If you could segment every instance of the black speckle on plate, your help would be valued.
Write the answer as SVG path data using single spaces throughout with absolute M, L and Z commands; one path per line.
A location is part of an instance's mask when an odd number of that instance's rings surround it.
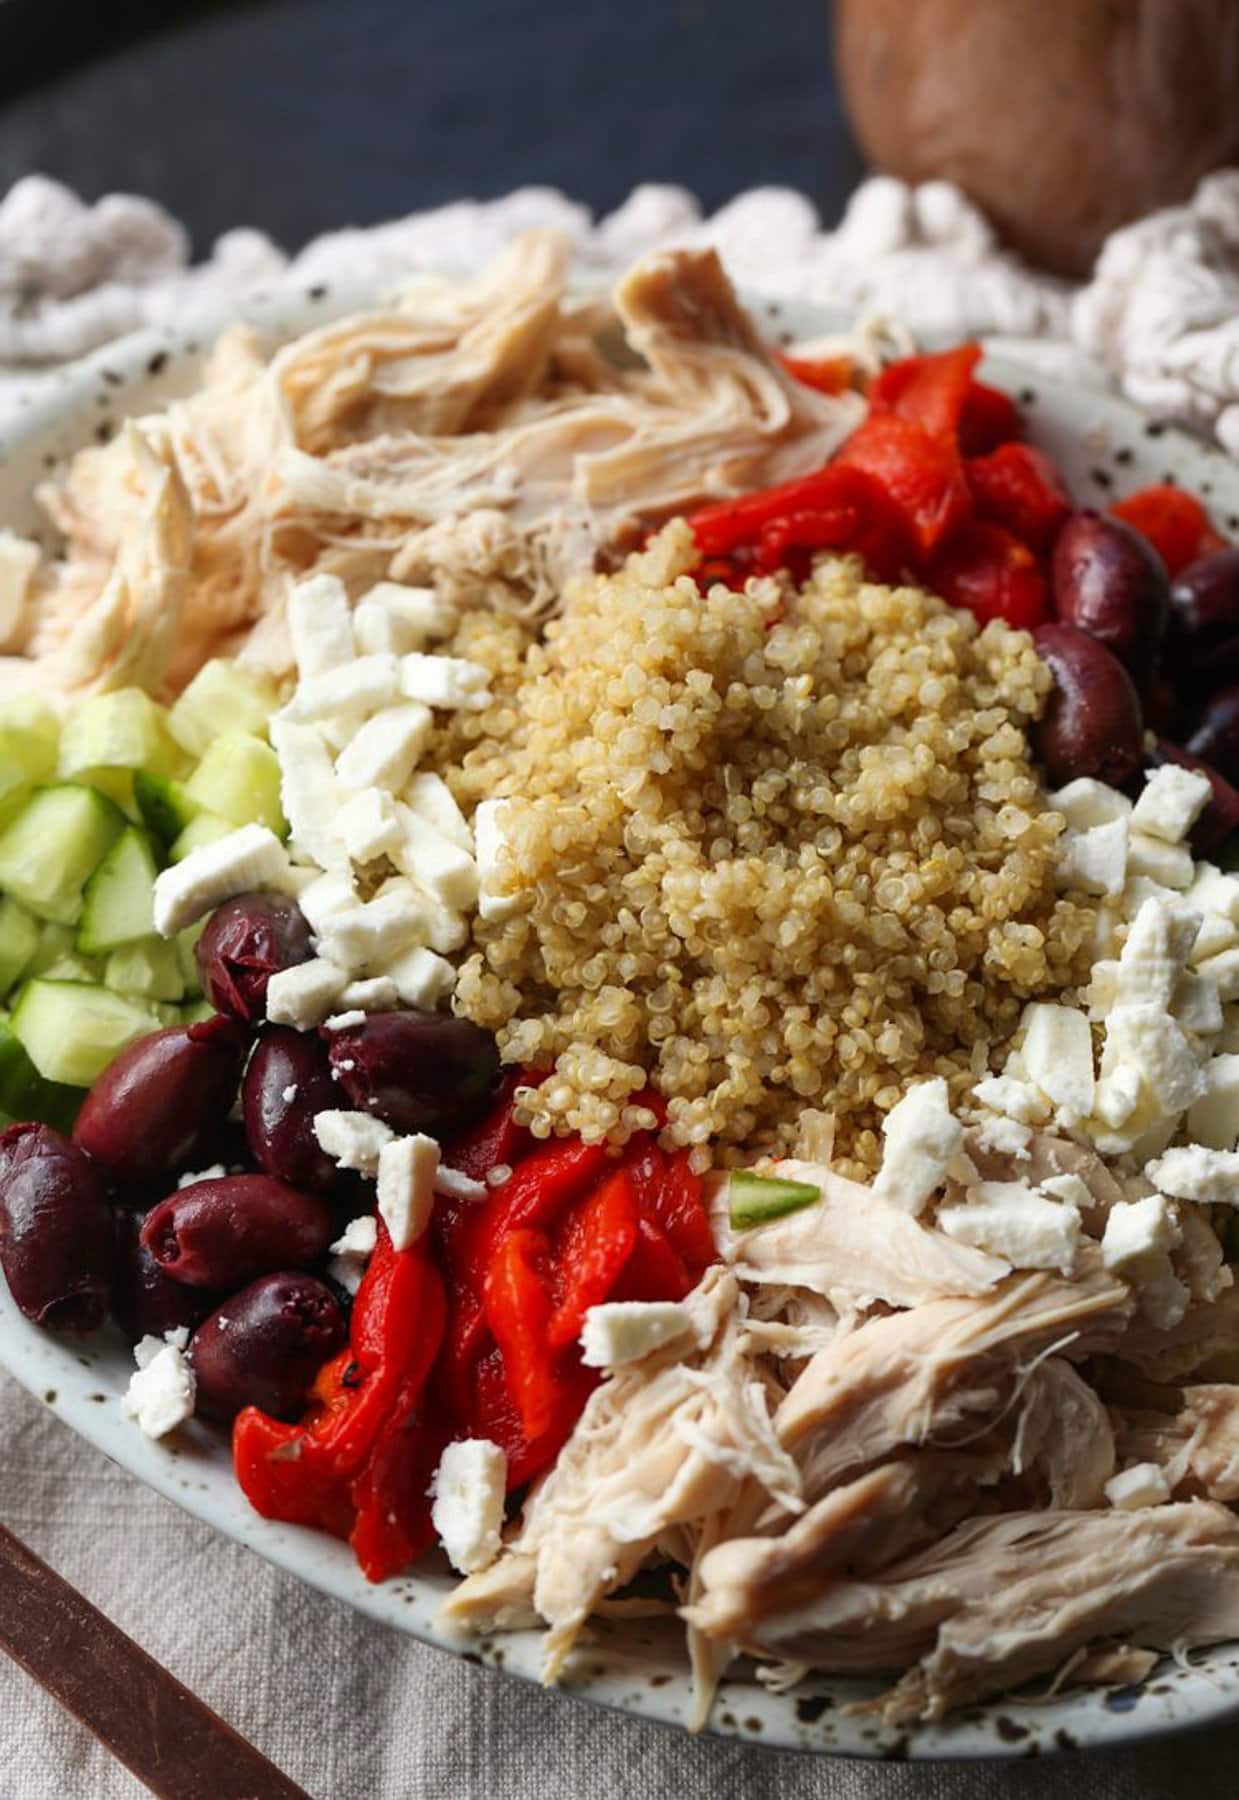
M 660 1688 L 668 1684 L 673 1679 L 669 1673 L 663 1672 L 650 1676 L 648 1685 L 652 1688 Z
M 327 297 L 329 290 L 327 284 L 319 283 L 309 287 L 306 292 L 307 299 L 313 302 L 320 302 Z
M 146 366 L 148 375 L 153 377 L 159 375 L 167 365 L 169 359 L 166 351 L 161 350 L 153 354 L 149 359 Z
M 808 1725 L 816 1723 L 834 1704 L 830 1694 L 803 1696 L 796 1701 L 796 1716 L 801 1723 Z
M 483 1667 L 482 1659 L 475 1651 L 466 1651 L 461 1654 L 461 1660 L 476 1667 Z
M 1177 485 L 1177 476 L 1173 470 L 1167 469 L 1163 471 L 1160 479 L 1166 485 L 1174 486 Z
M 786 347 L 794 342 L 794 334 L 786 329 L 782 329 L 777 335 L 777 341 L 781 346 Z
M 1056 1731 L 1054 1741 L 1057 1748 L 1064 1751 L 1073 1751 L 1079 1748 L 1078 1740 L 1067 1730 L 1061 1727 Z
M 1108 491 L 1113 485 L 1113 477 L 1109 471 L 1098 467 L 1089 471 L 1091 481 L 1097 486 Z
M 729 1711 L 724 1711 L 720 1716 L 720 1722 L 725 1728 L 732 1729 L 736 1729 L 737 1721 L 735 1715 Z
M 909 1752 L 910 1742 L 908 1735 L 903 1734 L 892 1741 L 890 1745 L 883 1752 L 884 1759 L 894 1761 L 907 1761 Z
M 994 1725 L 997 1736 L 1005 1743 L 1020 1743 L 1030 1735 L 1028 1728 L 1020 1724 L 1006 1715 L 1000 1715 L 994 1720 Z
M 1132 1712 L 1143 1697 L 1146 1690 L 1141 1685 L 1126 1685 L 1107 1692 L 1104 1698 L 1104 1704 L 1110 1712 L 1125 1713 Z
M 115 423 L 109 420 L 103 420 L 96 428 L 94 436 L 101 445 L 110 442 L 115 432 Z
M 1127 466 L 1132 462 L 1134 453 L 1129 446 L 1124 446 L 1115 451 L 1114 458 L 1115 463 L 1122 466 Z
M 1038 398 L 1036 390 L 1028 386 L 1019 391 L 1017 398 L 1020 405 L 1030 407 L 1037 404 Z
M 1144 428 L 1145 435 L 1150 438 L 1157 438 L 1164 434 L 1166 426 L 1164 421 L 1154 419 L 1148 421 Z
M 113 386 L 118 386 L 122 384 L 124 379 L 123 375 L 118 371 L 106 367 L 102 372 L 103 380 Z
M 98 1404 L 106 1404 L 108 1396 L 104 1393 L 100 1392 L 92 1392 L 87 1397 L 90 1402 Z
M 761 1732 L 764 1728 L 762 1720 L 754 1714 L 743 1721 L 743 1726 L 746 1731 L 756 1734 Z
M 58 1394 L 56 1389 L 49 1389 L 44 1392 L 43 1398 L 46 1404 L 53 1405 L 57 1402 Z

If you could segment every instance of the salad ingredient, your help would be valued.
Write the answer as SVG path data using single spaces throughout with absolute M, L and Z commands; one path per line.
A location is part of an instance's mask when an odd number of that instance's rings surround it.
M 38 917 L 64 925 L 76 926 L 83 910 L 85 882 L 126 825 L 125 815 L 115 802 L 93 787 L 63 783 L 38 789 L 0 833 L 0 887 Z
M 140 1239 L 141 1217 L 119 1208 L 116 1213 L 116 1258 L 111 1301 L 111 1312 L 128 1340 L 133 1343 L 148 1335 L 159 1336 L 182 1327 L 193 1330 L 214 1306 L 216 1297 L 168 1277 Z
M 966 610 L 983 624 L 997 618 L 1014 628 L 1032 631 L 1045 620 L 1049 611 L 1047 584 L 1033 552 L 1002 526 L 978 519 L 963 522 L 938 554 L 925 565 L 925 585 L 953 606 Z
M 195 953 L 205 996 L 217 1010 L 247 1023 L 256 1023 L 265 1016 L 268 984 L 273 975 L 308 962 L 314 955 L 310 929 L 294 900 L 281 894 L 247 893 L 225 900 L 210 916 L 197 942 Z
M 458 1128 L 483 1109 L 494 1091 L 500 1061 L 492 1035 L 466 1020 L 410 1010 L 371 1015 L 362 1023 L 328 1032 L 329 1058 L 338 1089 L 355 1105 L 401 1133 L 436 1132 L 449 1124 Z
M 1128 670 L 1140 689 L 1147 686 L 1165 634 L 1170 614 L 1170 593 L 1164 564 L 1143 535 L 1113 518 L 1087 509 L 1073 514 L 1062 527 L 1055 542 L 1052 564 L 1055 610 L 1061 620 L 1106 646 Z
M 172 936 L 194 923 L 221 902 L 254 889 L 282 886 L 289 865 L 281 842 L 266 825 L 248 824 L 198 847 L 157 877 L 154 893 L 155 927 L 163 937 Z
M 184 786 L 186 795 L 205 812 L 224 819 L 237 827 L 254 822 L 267 827 L 280 837 L 287 836 L 288 826 L 280 803 L 280 764 L 270 745 L 248 733 L 229 730 L 213 740 L 206 749 L 199 764 Z
M 1112 506 L 1111 514 L 1135 529 L 1153 548 L 1170 577 L 1175 578 L 1189 563 L 1225 547 L 1225 541 L 1213 528 L 1207 510 L 1200 500 L 1176 485 L 1164 483 L 1148 486 L 1130 494 Z
M 1020 442 L 1003 441 L 985 455 L 969 455 L 965 465 L 969 487 L 978 518 L 1003 526 L 1022 544 L 1039 553 L 1047 551 L 1072 508 L 1056 469 L 1048 457 L 1034 446 Z
M 1202 681 L 1210 689 L 1239 680 L 1239 548 L 1229 547 L 1188 563 L 1176 576 L 1171 587 L 1170 629 L 1166 647 L 1167 665 L 1181 682 Z
M 267 1015 L 273 1024 L 290 1026 L 303 1033 L 322 1023 L 338 1005 L 349 980 L 347 969 L 325 957 L 313 957 L 287 969 L 274 971 L 268 979 L 266 1002 Z
M 172 1027 L 139 1038 L 112 1060 L 86 1096 L 74 1126 L 74 1141 L 96 1159 L 123 1188 L 141 1189 L 208 1158 L 236 1093 L 247 1046 L 246 1036 L 233 1022 L 218 1015 L 193 1025 Z
M 85 956 L 102 954 L 153 936 L 153 892 L 158 869 L 152 844 L 145 833 L 131 826 L 122 831 L 83 884 L 81 916 L 76 937 L 77 949 Z
M 179 1328 L 162 1340 L 156 1337 L 144 1337 L 135 1347 L 134 1352 L 138 1367 L 122 1400 L 122 1412 L 135 1421 L 144 1434 L 153 1439 L 161 1438 L 192 1417 L 195 1409 L 196 1387 L 193 1369 L 184 1354 L 185 1331 Z
M 330 1109 L 316 1114 L 312 1125 L 316 1138 L 323 1151 L 332 1158 L 341 1169 L 349 1169 L 373 1179 L 377 1176 L 378 1162 L 382 1148 L 393 1140 L 394 1134 L 386 1124 L 366 1113 L 341 1109 Z
M 259 1038 L 245 1072 L 241 1093 L 247 1146 L 261 1169 L 267 1174 L 294 1187 L 322 1190 L 333 1186 L 337 1173 L 335 1162 L 321 1147 L 313 1129 L 316 1115 L 333 1108 L 339 1091 L 332 1077 L 326 1046 L 318 1036 L 281 1027 L 269 1027 Z
M 432 1523 L 451 1564 L 461 1573 L 476 1573 L 490 1566 L 500 1552 L 506 1485 L 506 1460 L 500 1447 L 484 1439 L 461 1439 L 446 1445 L 432 1483 Z
M 915 1216 L 921 1212 L 930 1195 L 939 1188 L 963 1144 L 963 1129 L 951 1113 L 947 1083 L 939 1077 L 913 1084 L 888 1113 L 883 1123 L 883 1162 L 872 1187 L 875 1194 Z
M 1057 623 L 1041 626 L 1035 634 L 1037 651 L 1054 673 L 1054 687 L 1040 720 L 1032 727 L 1032 741 L 1053 782 L 1066 783 L 1082 777 L 1094 778 L 1120 789 L 1140 767 L 1143 747 L 1142 717 L 1139 697 L 1131 677 L 1120 661 L 1098 640 L 1073 626 Z
M 821 1199 L 821 1191 L 812 1184 L 759 1175 L 749 1170 L 738 1169 L 732 1171 L 728 1179 L 728 1208 L 732 1229 L 743 1230 L 771 1221 L 816 1203 Z
M 664 1301 L 613 1301 L 594 1305 L 587 1311 L 581 1336 L 582 1360 L 587 1368 L 617 1368 L 639 1361 L 673 1343 L 689 1337 L 694 1328 L 693 1314 L 681 1303 Z
M 267 674 L 258 667 L 217 658 L 204 663 L 178 696 L 168 713 L 168 726 L 174 738 L 191 757 L 200 760 L 221 732 L 234 731 L 261 737 L 266 734 L 269 719 L 277 704 L 276 689 Z
M 115 1260 L 114 1228 L 101 1178 L 86 1154 L 45 1124 L 21 1123 L 10 1125 L 0 1136 L 0 1263 L 15 1303 L 26 1317 L 50 1330 L 87 1332 L 101 1325 L 108 1311 Z
M 1229 783 L 1239 782 L 1239 682 L 1220 689 L 1211 695 L 1205 705 L 1195 729 L 1185 745 L 1188 753 L 1206 761 Z
M 409 1249 L 424 1233 L 430 1222 L 440 1161 L 439 1147 L 433 1139 L 420 1133 L 386 1142 L 379 1151 L 376 1174 L 378 1212 L 388 1230 L 393 1247 L 397 1252 Z
M 26 982 L 12 1014 L 12 1029 L 25 1048 L 34 1066 L 48 1081 L 80 1088 L 89 1087 L 124 1049 L 160 1024 L 153 1007 L 104 988 L 86 985 L 75 973 L 72 979 L 56 980 L 43 977 Z
M 237 1174 L 193 1182 L 168 1195 L 147 1214 L 141 1229 L 141 1240 L 167 1276 L 192 1286 L 217 1290 L 235 1289 L 263 1274 L 313 1264 L 325 1255 L 336 1230 L 332 1211 L 322 1198 L 300 1192 L 265 1175 Z
M 337 1353 L 346 1336 L 345 1318 L 337 1301 L 323 1282 L 304 1272 L 282 1271 L 267 1273 L 227 1299 L 198 1326 L 189 1343 L 189 1358 L 198 1386 L 198 1409 L 203 1416 L 227 1423 L 246 1407 L 255 1406 L 277 1419 L 291 1419 L 301 1411 L 317 1371 Z

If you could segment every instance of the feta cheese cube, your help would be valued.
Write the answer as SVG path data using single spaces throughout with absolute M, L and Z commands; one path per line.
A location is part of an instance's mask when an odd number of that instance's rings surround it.
M 1199 927 L 1199 916 L 1184 906 L 1150 898 L 1141 906 L 1132 921 L 1118 962 L 1117 997 L 1119 1004 L 1154 1005 L 1168 1012 L 1179 977 L 1187 962 Z
M 510 891 L 510 869 L 502 853 L 507 843 L 505 824 L 511 804 L 508 799 L 494 799 L 481 801 L 475 811 L 473 824 L 479 884 L 478 913 L 483 920 L 501 920 L 520 908 L 523 899 Z
M 359 902 L 351 874 L 344 870 L 333 870 L 320 876 L 304 888 L 299 896 L 299 906 L 314 935 L 321 939 L 337 919 L 352 911 Z
M 1095 1101 L 1095 1115 L 1113 1131 L 1117 1131 L 1131 1120 L 1140 1102 L 1143 1086 L 1139 1070 L 1129 1065 L 1120 1064 L 1098 1082 Z
M 974 1134 L 978 1145 L 983 1150 L 1011 1156 L 1016 1160 L 1028 1160 L 1033 1133 L 1030 1127 L 1018 1121 L 997 1115 L 990 1115 L 983 1118 L 975 1128 Z
M 331 1015 L 325 1022 L 327 1029 L 338 1032 L 348 1030 L 363 1025 L 366 1021 L 366 1013 L 358 1007 Z
M 1205 1092 L 1190 1108 L 1187 1117 L 1187 1129 L 1194 1143 L 1218 1150 L 1234 1150 L 1239 1142 L 1239 1054 L 1225 1053 L 1214 1057 L 1204 1066 Z
M 399 654 L 414 647 L 404 641 L 398 623 L 387 609 L 363 599 L 358 603 L 353 616 L 353 629 L 358 652 L 363 655 Z
M 387 974 L 350 981 L 344 988 L 340 996 L 341 1005 L 347 1012 L 364 1016 L 369 1013 L 393 1010 L 398 1006 L 400 996 L 394 982 Z
M 1081 832 L 1128 817 L 1132 810 L 1132 804 L 1124 794 L 1095 779 L 1080 777 L 1047 796 L 1047 806 L 1063 815 L 1070 829 Z
M 966 1202 L 938 1208 L 937 1228 L 953 1239 L 1003 1258 L 1015 1268 L 1057 1270 L 1066 1276 L 1074 1267 L 1081 1235 L 1081 1218 L 1076 1208 L 1048 1199 L 1023 1182 L 985 1181 L 966 1190 Z
M 1188 971 L 1180 976 L 1174 992 L 1172 1010 L 1174 1018 L 1184 1031 L 1204 1037 L 1212 1036 L 1221 1031 L 1223 1023 L 1223 1010 L 1216 983 L 1199 974 Z
M 1136 802 L 1131 820 L 1134 831 L 1146 833 L 1172 844 L 1182 843 L 1212 797 L 1212 786 L 1207 777 L 1198 771 L 1172 763 L 1168 763 L 1148 773 L 1145 787 Z
M 691 1312 L 680 1302 L 617 1301 L 595 1305 L 587 1310 L 580 1338 L 583 1364 L 596 1368 L 618 1368 L 637 1362 L 680 1339 L 687 1339 L 694 1329 Z
M 1139 1279 L 1159 1272 L 1161 1259 L 1181 1242 L 1182 1232 L 1175 1210 L 1159 1192 L 1130 1202 L 1116 1202 L 1109 1211 L 1101 1243 L 1102 1264 L 1110 1271 Z
M 1176 1198 L 1207 1203 L 1239 1206 L 1239 1151 L 1219 1150 L 1199 1145 L 1169 1149 L 1145 1168 L 1145 1176 L 1161 1191 Z
M 323 951 L 352 970 L 381 965 L 395 953 L 427 935 L 427 910 L 410 882 L 397 887 L 386 884 L 372 900 L 354 905 L 333 915 L 318 932 Z
M 1127 874 L 1129 849 L 1129 824 L 1124 816 L 1081 832 L 1068 830 L 1059 842 L 1057 872 L 1058 884 L 1064 887 L 1077 887 L 1094 894 L 1115 895 L 1122 893 Z
M 1183 845 L 1170 843 L 1149 833 L 1132 829 L 1128 845 L 1127 867 L 1129 875 L 1142 875 L 1168 888 L 1185 891 L 1192 885 L 1194 868 L 1190 851 Z
M 378 1211 L 387 1227 L 394 1250 L 408 1250 L 424 1234 L 432 1214 L 436 1175 L 440 1160 L 439 1146 L 434 1139 L 419 1133 L 386 1141 L 379 1151 L 377 1165 Z
M 335 765 L 335 774 L 341 787 L 354 792 L 376 787 L 392 793 L 400 792 L 408 781 L 433 732 L 433 715 L 428 707 L 414 703 L 402 703 L 376 712 L 358 727 L 341 750 Z
M 312 1030 L 323 1021 L 338 1003 L 347 980 L 346 972 L 330 959 L 319 957 L 272 974 L 268 982 L 266 998 L 267 1017 L 271 1022 L 304 1031 Z
M 1112 1507 L 1127 1510 L 1135 1510 L 1164 1503 L 1169 1500 L 1171 1491 L 1162 1468 L 1152 1461 L 1128 1466 L 1107 1481 L 1103 1490 Z
M 393 655 L 380 654 L 358 657 L 339 667 L 331 668 L 302 679 L 282 715 L 286 720 L 310 722 L 340 715 L 363 715 L 393 704 L 401 696 L 400 660 Z
M 1156 1004 L 1121 1004 L 1113 1009 L 1107 1021 L 1102 1073 L 1107 1075 L 1126 1062 L 1138 1070 L 1147 1089 L 1157 1103 L 1163 1116 L 1174 1117 L 1186 1110 L 1205 1090 L 1199 1055 L 1178 1024 Z
M 331 1258 L 327 1270 L 334 1280 L 350 1294 L 356 1294 L 366 1267 L 377 1246 L 377 1225 L 374 1215 L 368 1214 L 352 1219 L 341 1235 L 330 1247 Z
M 406 804 L 442 835 L 472 856 L 474 849 L 473 835 L 446 782 L 437 773 L 426 771 L 414 775 L 401 795 Z
M 507 1475 L 506 1456 L 500 1447 L 486 1439 L 463 1439 L 445 1447 L 432 1484 L 432 1524 L 453 1567 L 461 1574 L 475 1574 L 489 1567 L 500 1554 Z
M 153 1439 L 162 1437 L 192 1417 L 196 1398 L 196 1385 L 193 1370 L 181 1346 L 151 1338 L 143 1340 L 136 1352 L 140 1366 L 131 1377 L 122 1402 L 122 1414 L 134 1421 L 145 1435 Z
M 459 622 L 459 609 L 438 597 L 434 588 L 409 586 L 395 581 L 381 581 L 362 597 L 361 605 L 387 615 L 392 631 L 400 640 L 392 646 L 402 653 L 421 649 L 427 641 L 448 636 Z
M 1101 959 L 1093 963 L 1088 984 L 1084 991 L 1083 997 L 1086 1003 L 1090 1020 L 1100 1021 L 1104 1019 L 1118 999 L 1119 963 L 1116 959 Z
M 1232 948 L 1206 958 L 1197 965 L 1197 972 L 1214 984 L 1220 1000 L 1226 1004 L 1239 998 L 1239 948 Z
M 193 851 L 180 862 L 161 872 L 156 878 L 153 904 L 155 929 L 164 937 L 173 937 L 227 899 L 241 893 L 277 886 L 288 868 L 288 857 L 278 838 L 265 826 L 251 823 Z
M 1049 1119 L 1051 1108 L 1048 1099 L 1034 1084 L 1007 1074 L 983 1078 L 973 1087 L 973 1098 L 977 1104 L 1026 1124 L 1044 1123 Z
M 419 887 L 434 896 L 442 905 L 457 910 L 472 907 L 478 896 L 478 873 L 472 854 L 443 834 L 424 817 L 401 803 L 396 803 L 399 817 L 400 836 L 391 853 L 392 862 L 407 875 L 416 879 Z
M 1203 912 L 1201 926 L 1191 952 L 1190 962 L 1197 965 L 1220 952 L 1234 948 L 1239 942 L 1239 928 L 1218 912 Z M 1187 904 L 1196 905 L 1193 889 L 1185 897 Z
M 298 673 L 302 680 L 351 663 L 355 656 L 355 645 L 349 599 L 342 582 L 331 574 L 312 574 L 290 585 L 287 597 L 287 619 Z
M 399 690 L 406 698 L 435 708 L 448 709 L 483 710 L 490 704 L 489 673 L 484 666 L 462 658 L 414 652 L 399 658 Z
M 949 1164 L 963 1147 L 964 1129 L 951 1113 L 946 1079 L 938 1078 L 912 1085 L 887 1115 L 883 1123 L 884 1149 L 882 1167 L 872 1186 L 876 1195 L 915 1216 L 922 1211 L 928 1199 L 945 1181 Z
M 1211 862 L 1196 863 L 1196 875 L 1188 896 L 1190 904 L 1203 915 L 1216 914 L 1239 929 L 1239 877 L 1222 871 Z
M 322 732 L 315 725 L 301 724 L 278 715 L 270 721 L 271 742 L 279 761 L 281 778 L 281 804 L 289 825 L 290 841 L 296 853 L 318 864 L 321 869 L 336 869 L 346 862 L 346 853 L 336 827 L 341 798 L 335 776 L 331 754 Z
M 448 1198 L 480 1203 L 487 1199 L 490 1191 L 486 1183 L 466 1174 L 462 1171 L 440 1165 L 435 1176 L 435 1192 Z
M 1231 1052 L 1239 1051 L 1239 1008 L 1233 1004 L 1223 1007 L 1223 1024 L 1221 1034 L 1215 1047 L 1221 1051 Z
M 408 950 L 392 960 L 384 971 L 394 985 L 400 1001 L 405 1005 L 432 1012 L 455 990 L 456 972 L 452 964 L 432 950 L 423 946 Z
M 401 827 L 394 802 L 389 794 L 378 788 L 370 788 L 351 795 L 339 809 L 335 825 L 350 858 L 355 864 L 366 865 L 393 850 L 400 841 Z
M 1039 1185 L 1039 1191 L 1051 1198 L 1083 1210 L 1090 1209 L 1094 1203 L 1092 1194 L 1086 1183 L 1078 1174 L 1064 1173 L 1044 1178 Z
M 394 1133 L 381 1121 L 364 1112 L 339 1109 L 328 1109 L 316 1114 L 313 1123 L 315 1137 L 322 1150 L 340 1166 L 370 1176 L 377 1174 L 381 1151 L 385 1145 L 393 1141 Z
M 1056 1107 L 1083 1119 L 1092 1113 L 1096 1091 L 1091 1031 L 1087 1016 L 1081 1011 L 1058 1004 L 1038 1003 L 1028 1006 L 1024 1014 L 1023 1061 L 1031 1080 Z

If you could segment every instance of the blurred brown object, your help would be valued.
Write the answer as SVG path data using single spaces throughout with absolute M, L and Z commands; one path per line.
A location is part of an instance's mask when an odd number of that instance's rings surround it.
M 861 147 L 877 167 L 914 182 L 939 177 L 954 181 L 990 216 L 1009 242 L 1034 262 L 1069 275 L 1086 273 L 1106 233 L 1133 218 L 1188 197 L 1203 173 L 1239 160 L 1239 0 L 834 0 L 835 64 L 841 92 Z

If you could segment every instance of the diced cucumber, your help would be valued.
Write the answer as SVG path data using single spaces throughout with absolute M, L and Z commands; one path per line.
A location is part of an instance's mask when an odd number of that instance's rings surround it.
M 16 726 L 0 723 L 0 798 L 54 778 L 57 765 L 56 739 L 49 739 L 39 732 L 23 730 Z
M 176 946 L 186 997 L 196 997 L 202 994 L 201 974 L 196 955 L 196 945 L 208 921 L 205 917 L 183 931 L 173 940 Z
M 25 735 L 42 739 L 54 753 L 58 744 L 61 725 L 60 715 L 52 704 L 38 692 L 11 695 L 0 703 L 0 730 L 12 730 Z
M 169 861 L 175 863 L 182 860 L 194 850 L 231 833 L 237 829 L 233 822 L 208 812 L 203 812 L 193 819 L 178 836 L 169 849 Z
M 35 1067 L 26 1050 L 9 1025 L 0 1025 L 0 1109 L 12 1119 L 42 1121 L 66 1132 L 70 1130 L 83 1096 L 80 1088 L 70 1087 L 45 1080 Z
M 39 943 L 40 927 L 33 917 L 7 895 L 0 898 L 0 994 L 6 994 L 25 971 L 35 955 Z
M 183 782 L 144 770 L 134 772 L 133 785 L 135 802 L 143 823 L 160 842 L 166 845 L 171 844 L 192 820 L 204 810 L 201 804 L 192 797 Z
M 159 1019 L 153 1008 L 100 986 L 40 979 L 27 983 L 13 1012 L 12 1029 L 25 1048 L 39 1073 L 49 1081 L 88 1088 L 123 1049 L 136 1039 L 158 1028 Z
M 820 1201 L 822 1191 L 814 1184 L 758 1175 L 748 1170 L 733 1170 L 728 1179 L 729 1224 L 735 1229 L 749 1229 L 772 1221 Z
M 149 1007 L 155 1018 L 156 1028 L 162 1028 L 182 1025 L 184 1007 L 180 1003 L 151 1000 L 143 1003 Z
M 88 770 L 141 769 L 172 776 L 184 771 L 187 759 L 168 728 L 168 713 L 141 688 L 131 687 L 89 697 L 71 709 L 63 723 L 59 748 L 59 771 L 62 779 L 79 778 Z
M 193 756 L 200 759 L 211 742 L 225 730 L 265 736 L 269 717 L 278 702 L 274 687 L 263 675 L 218 658 L 204 665 L 171 708 L 168 721 L 175 739 Z
M 280 800 L 280 764 L 270 746 L 251 734 L 240 732 L 222 733 L 209 745 L 199 765 L 185 785 L 187 794 L 206 810 L 228 820 L 237 827 L 253 822 L 261 823 L 283 837 L 288 831 Z
M 146 1000 L 176 1002 L 184 999 L 185 983 L 176 942 L 153 937 L 119 947 L 108 956 L 103 977 L 104 985 L 110 989 Z
M 98 955 L 154 934 L 153 894 L 157 865 L 151 842 L 145 833 L 132 825 L 120 834 L 85 884 L 76 948 L 84 955 Z
M 128 821 L 137 822 L 139 815 L 134 795 L 134 772 L 125 768 L 101 768 L 83 770 L 73 779 L 77 782 L 96 789 L 114 803 L 125 815 Z
M 54 981 L 80 983 L 93 986 L 102 980 L 106 960 L 101 957 L 83 957 L 70 952 L 51 961 L 40 973 L 40 978 Z
M 180 1009 L 180 1022 L 188 1025 L 207 1020 L 215 1016 L 215 1010 L 208 1000 L 198 998 L 183 1005 Z
M 61 784 L 38 789 L 0 834 L 0 886 L 40 918 L 74 926 L 82 913 L 84 884 L 125 827 L 125 816 L 113 802 L 91 786 Z

